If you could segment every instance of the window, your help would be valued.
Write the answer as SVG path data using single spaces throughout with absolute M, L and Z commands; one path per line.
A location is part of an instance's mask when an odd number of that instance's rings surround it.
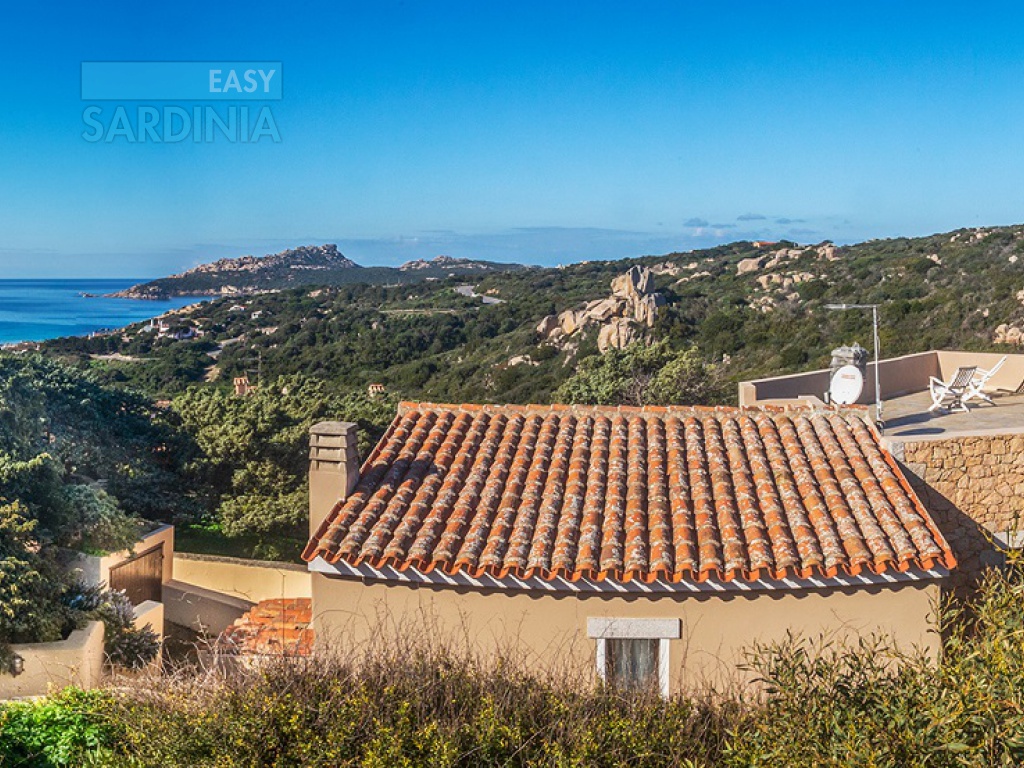
M 661 641 L 657 639 L 605 639 L 605 681 L 614 686 L 629 689 L 653 688 L 657 686 L 659 665 L 659 645 Z
M 654 686 L 664 697 L 669 695 L 669 640 L 680 638 L 680 621 L 676 619 L 622 619 L 592 618 L 588 621 L 588 635 L 597 641 L 597 672 L 601 679 L 610 684 L 632 689 Z

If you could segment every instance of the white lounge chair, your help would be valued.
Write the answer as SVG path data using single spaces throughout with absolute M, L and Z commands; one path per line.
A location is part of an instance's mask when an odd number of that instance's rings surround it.
M 996 388 L 996 391 L 1005 395 L 1024 395 L 1024 379 L 1022 379 L 1019 385 L 1015 388 L 1004 387 Z
M 977 366 L 959 367 L 948 384 L 934 377 L 929 377 L 929 388 L 934 404 L 929 408 L 929 412 L 942 408 L 949 410 L 959 410 L 965 412 L 969 410 L 964 401 L 965 396 L 977 370 Z
M 978 368 L 961 401 L 965 403 L 975 398 L 994 404 L 992 399 L 984 390 L 988 383 L 1006 362 L 1009 357 L 1004 355 L 992 368 L 987 370 Z

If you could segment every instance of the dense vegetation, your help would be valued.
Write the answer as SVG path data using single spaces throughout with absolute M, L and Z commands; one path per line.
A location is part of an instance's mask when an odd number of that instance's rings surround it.
M 794 638 L 780 645 L 751 650 L 750 667 L 756 681 L 750 687 L 696 697 L 678 695 L 666 701 L 652 695 L 601 688 L 568 672 L 552 676 L 519 666 L 514 658 L 487 663 L 439 646 L 419 645 L 365 650 L 365 655 L 270 665 L 226 675 L 183 670 L 106 692 L 67 692 L 41 703 L 11 705 L 0 711 L 0 751 L 15 765 L 337 766 L 342 765 L 788 766 L 926 768 L 1017 766 L 1024 759 L 1024 576 L 1019 566 L 989 573 L 973 602 L 943 610 L 944 648 L 938 659 L 897 650 L 878 637 L 845 648 L 812 638 Z
M 729 399 L 729 391 L 720 374 L 720 367 L 703 361 L 695 347 L 674 352 L 664 340 L 650 345 L 634 344 L 622 350 L 611 350 L 603 355 L 584 358 L 578 371 L 564 382 L 554 394 L 556 402 L 610 405 L 666 405 L 682 403 L 698 405 L 716 403 Z
M 995 326 L 1024 320 L 1019 293 L 1024 286 L 1024 226 L 863 243 L 839 248 L 781 243 L 765 248 L 742 242 L 684 254 L 503 272 L 473 272 L 475 297 L 457 289 L 468 276 L 420 281 L 413 285 L 337 284 L 215 300 L 164 316 L 164 332 L 141 322 L 115 335 L 54 340 L 43 345 L 43 354 L 87 371 L 91 382 L 109 384 L 137 410 L 156 397 L 168 401 L 157 422 L 172 425 L 180 445 L 171 452 L 180 462 L 165 478 L 187 478 L 173 493 L 156 489 L 154 475 L 146 474 L 151 502 L 125 506 L 149 518 L 177 514 L 183 545 L 214 551 L 227 533 L 237 545 L 219 551 L 266 557 L 294 557 L 304 536 L 306 430 L 316 419 L 329 418 L 359 421 L 364 447 L 384 430 L 399 399 L 467 402 L 730 403 L 735 397 L 735 380 L 824 366 L 833 346 L 858 340 L 870 345 L 870 314 L 863 312 L 829 312 L 824 305 L 839 302 L 880 303 L 882 350 L 888 356 L 934 348 L 990 349 Z M 538 335 L 540 319 L 606 296 L 612 279 L 637 264 L 654 268 L 654 287 L 668 299 L 644 345 L 600 355 L 594 328 L 556 342 Z M 121 462 L 149 440 L 145 426 L 123 432 Z M 231 395 L 234 377 L 245 377 L 258 388 L 248 398 Z M 111 476 L 108 492 L 123 502 L 129 492 L 124 475 Z M 385 384 L 387 397 L 367 397 L 370 383 Z
M 690 253 L 475 275 L 475 291 L 504 301 L 493 305 L 454 292 L 467 276 L 408 285 L 345 285 L 216 300 L 166 318 L 173 331 L 195 327 L 203 337 L 179 341 L 131 326 L 125 334 L 89 339 L 64 339 L 45 344 L 45 351 L 94 368 L 106 381 L 133 385 L 154 395 L 172 395 L 191 384 L 243 375 L 264 380 L 300 372 L 352 391 L 378 381 L 406 400 L 547 402 L 580 361 L 597 354 L 595 333 L 586 334 L 569 349 L 548 343 L 534 331 L 542 317 L 607 296 L 611 280 L 635 264 L 658 267 L 654 286 L 669 299 L 651 336 L 679 352 L 695 346 L 707 362 L 722 364 L 721 375 L 731 380 L 824 366 L 832 347 L 857 340 L 870 346 L 870 313 L 826 311 L 824 304 L 842 302 L 881 304 L 881 345 L 887 357 L 935 347 L 989 349 L 996 325 L 1024 320 L 1024 308 L 1015 295 L 1024 287 L 1024 226 L 864 243 L 835 249 L 828 259 L 821 248 L 798 248 L 788 242 L 760 249 L 743 242 Z M 795 254 L 769 266 L 769 255 L 792 246 Z M 763 265 L 740 275 L 737 264 L 753 257 Z M 115 352 L 137 360 L 96 359 Z
M 184 430 L 196 442 L 200 455 L 190 466 L 191 485 L 203 502 L 205 524 L 231 537 L 247 539 L 252 547 L 246 554 L 270 559 L 296 559 L 305 542 L 308 511 L 306 478 L 310 427 L 320 420 L 341 419 L 359 424 L 360 452 L 367 454 L 395 413 L 395 402 L 387 397 L 371 398 L 360 392 L 342 394 L 321 380 L 293 374 L 280 377 L 247 397 L 237 397 L 220 388 L 193 388 L 173 400 L 173 408 L 180 416 Z
M 159 520 L 190 512 L 190 501 L 179 493 L 182 463 L 190 453 L 187 437 L 143 396 L 101 385 L 93 375 L 40 358 L 0 357 L 0 657 L 4 656 L 8 643 L 57 640 L 89 618 L 105 618 L 109 628 L 117 622 L 121 603 L 116 596 L 85 591 L 71 580 L 63 563 L 73 551 L 95 554 L 126 549 L 137 540 L 143 518 Z

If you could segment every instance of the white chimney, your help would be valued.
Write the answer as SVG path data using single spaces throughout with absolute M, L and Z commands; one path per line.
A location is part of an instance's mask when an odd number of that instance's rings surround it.
M 310 430 L 309 501 L 309 514 L 310 536 L 316 534 L 324 520 L 338 502 L 347 498 L 355 487 L 358 480 L 360 464 L 357 447 L 357 425 L 353 423 L 333 421 L 316 423 Z

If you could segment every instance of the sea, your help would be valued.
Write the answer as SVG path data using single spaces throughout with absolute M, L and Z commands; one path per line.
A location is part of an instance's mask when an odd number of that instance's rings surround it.
M 112 293 L 146 281 L 138 279 L 45 279 L 23 280 L 0 279 L 0 344 L 28 341 L 39 341 L 66 336 L 87 335 L 96 331 L 118 328 L 155 317 L 167 311 L 201 301 L 201 297 L 177 297 L 166 300 L 141 300 L 102 298 L 103 294 Z

